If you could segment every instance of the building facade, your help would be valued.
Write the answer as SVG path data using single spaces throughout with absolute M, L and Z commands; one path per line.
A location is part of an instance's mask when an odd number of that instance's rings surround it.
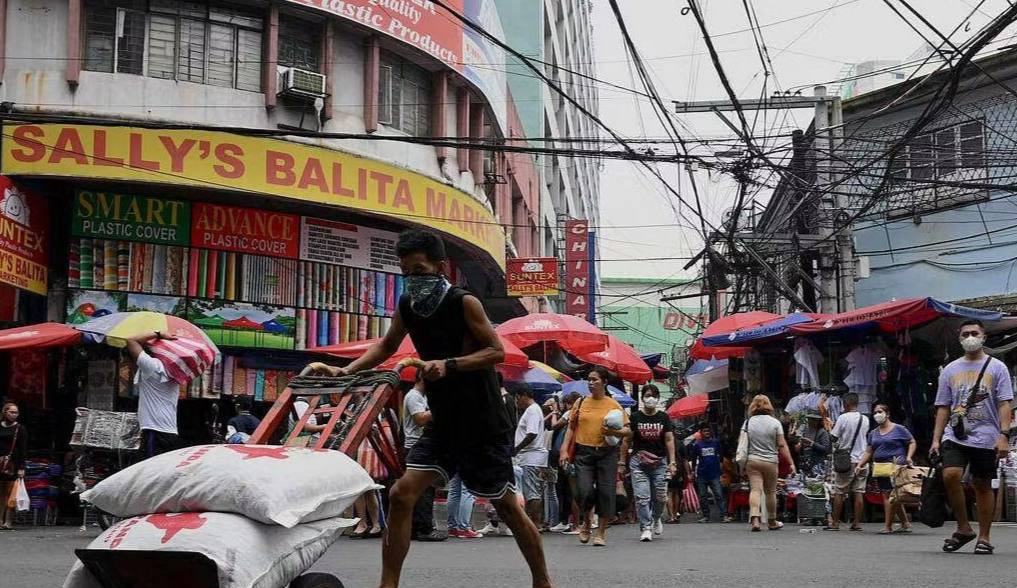
M 847 206 L 836 218 L 856 217 L 851 225 L 854 259 L 849 266 L 836 261 L 830 269 L 838 276 L 847 271 L 854 279 L 854 308 L 902 298 L 931 296 L 945 301 L 1009 311 L 1017 310 L 1014 273 L 1017 262 L 1017 229 L 1013 223 L 1016 200 L 1011 189 L 1014 164 L 1011 154 L 1017 135 L 1017 101 L 1011 92 L 1017 75 L 1017 52 L 1005 50 L 982 58 L 963 72 L 948 105 L 907 140 L 903 139 L 950 81 L 950 70 L 861 94 L 843 102 L 844 138 L 831 155 L 813 141 L 814 129 L 805 134 L 807 145 L 796 149 L 802 160 L 797 176 L 806 180 L 799 186 L 782 180 L 769 204 L 761 233 L 795 235 L 801 247 L 820 237 L 823 200 L 822 188 L 814 185 L 818 166 L 824 159 L 841 162 L 832 165 L 843 194 L 847 195 Z M 800 255 L 788 255 L 788 249 L 770 244 L 767 251 L 790 287 L 814 302 L 821 269 L 814 250 L 802 247 Z M 771 287 L 759 307 L 782 311 L 793 309 L 781 292 Z M 891 162 L 886 150 L 899 144 L 900 148 Z
M 593 49 L 592 6 L 588 0 L 496 0 L 508 44 L 533 61 L 550 80 L 595 116 L 599 111 L 597 85 L 592 80 L 596 73 Z M 563 237 L 561 233 L 563 219 L 572 218 L 596 221 L 599 217 L 599 164 L 593 159 L 545 155 L 536 158 L 541 199 L 539 231 L 540 254 L 558 257 Z M 597 138 L 600 128 L 574 104 L 552 89 L 516 58 L 507 60 L 508 84 L 518 110 L 524 135 L 536 146 L 583 149 L 598 149 L 600 144 L 573 141 L 577 138 Z M 569 138 L 569 141 L 548 141 L 553 138 Z
M 495 322 L 526 312 L 523 302 L 505 296 L 505 257 L 536 255 L 543 247 L 540 213 L 543 180 L 536 162 L 527 154 L 469 148 L 459 137 L 505 145 L 526 134 L 506 82 L 504 51 L 461 22 L 460 15 L 501 39 L 501 21 L 493 0 L 445 0 L 455 15 L 429 1 L 209 0 L 7 0 L 0 3 L 0 107 L 3 129 L 0 144 L 4 270 L 0 272 L 0 319 L 7 323 L 82 322 L 109 312 L 149 309 L 183 315 L 203 328 L 224 351 L 224 363 L 183 394 L 201 398 L 241 390 L 269 402 L 306 350 L 384 334 L 403 286 L 393 242 L 403 228 L 424 227 L 442 234 L 450 252 L 453 279 L 478 294 Z M 116 358 L 102 357 L 102 377 L 92 368 L 82 381 L 102 383 L 79 403 L 99 408 L 131 408 L 115 400 L 131 388 Z M 33 387 L 64 386 L 51 380 Z

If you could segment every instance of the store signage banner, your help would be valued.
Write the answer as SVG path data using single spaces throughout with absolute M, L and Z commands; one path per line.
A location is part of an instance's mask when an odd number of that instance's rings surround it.
M 137 241 L 154 244 L 175 245 L 185 246 L 190 244 L 190 205 L 184 202 L 98 191 L 78 190 L 75 194 L 72 218 L 72 234 L 76 236 L 115 240 Z
M 293 259 L 298 256 L 300 216 L 253 209 L 202 203 L 195 203 L 192 210 L 192 233 L 191 245 L 195 247 Z
M 589 320 L 589 293 L 591 285 L 589 238 L 589 231 L 588 220 L 570 220 L 565 222 L 565 313 Z
M 391 273 L 401 273 L 400 263 L 394 249 L 399 233 L 308 217 L 301 217 L 300 259 Z
M 50 124 L 31 125 L 5 124 L 2 131 L 8 138 L 1 143 L 3 173 L 26 175 L 61 176 L 192 186 L 274 196 L 346 208 L 383 215 L 423 225 L 485 251 L 500 269 L 505 266 L 505 234 L 492 213 L 471 195 L 417 173 L 339 151 L 274 139 L 247 137 L 221 132 Z
M 368 27 L 427 54 L 444 63 L 448 68 L 461 73 L 481 90 L 494 110 L 502 129 L 507 129 L 505 96 L 506 86 L 504 51 L 468 27 L 445 9 L 428 0 L 286 0 L 291 4 L 310 7 Z M 494 0 L 445 0 L 444 4 L 482 27 L 497 38 L 504 40 L 501 23 Z
M 506 281 L 507 287 L 507 295 L 513 297 L 536 296 L 553 296 L 558 294 L 558 260 L 554 258 L 531 258 L 527 259 L 511 259 L 507 261 Z
M 665 314 L 662 326 L 666 330 L 679 330 L 694 331 L 709 323 L 708 317 L 702 313 L 701 309 L 689 309 L 682 312 L 669 312 Z
M 49 212 L 47 204 L 41 196 L 22 188 L 5 176 L 0 176 L 0 282 L 43 295 L 47 295 L 48 277 L 47 269 L 48 255 Z

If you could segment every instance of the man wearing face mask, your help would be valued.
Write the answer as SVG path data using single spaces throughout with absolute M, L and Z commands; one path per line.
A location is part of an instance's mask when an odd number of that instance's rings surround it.
M 420 367 L 432 420 L 425 425 L 421 435 L 406 457 L 407 470 L 390 491 L 390 513 L 383 543 L 381 588 L 398 587 L 402 566 L 409 548 L 412 510 L 419 496 L 431 485 L 445 483 L 458 474 L 471 494 L 491 500 L 500 518 L 513 533 L 532 574 L 533 587 L 551 587 L 539 533 L 517 500 L 512 460 L 512 429 L 493 366 L 504 359 L 504 350 L 487 317 L 479 299 L 462 289 L 451 285 L 443 276 L 449 267 L 443 241 L 432 233 L 412 229 L 401 234 L 395 247 L 406 283 L 390 328 L 381 341 L 347 367 L 323 369 L 334 375 L 353 373 L 378 366 L 396 352 L 405 336 L 409 335 L 424 365 Z
M 998 459 L 1005 457 L 1009 451 L 1008 432 L 1011 422 L 1012 381 L 1004 363 L 988 356 L 982 348 L 985 340 L 985 328 L 979 320 L 968 320 L 960 326 L 960 339 L 965 355 L 949 364 L 940 374 L 938 391 L 935 402 L 937 414 L 930 454 L 942 456 L 943 475 L 950 503 L 957 520 L 957 530 L 943 545 L 943 551 L 954 552 L 977 538 L 975 554 L 993 554 L 994 548 L 990 541 L 990 531 L 995 502 L 991 483 L 996 473 Z M 977 536 L 968 521 L 966 500 L 962 480 L 965 468 L 970 468 L 977 501 L 979 528 Z

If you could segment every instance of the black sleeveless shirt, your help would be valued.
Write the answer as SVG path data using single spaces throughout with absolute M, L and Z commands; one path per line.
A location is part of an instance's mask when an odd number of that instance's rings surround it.
M 512 428 L 501 395 L 494 368 L 490 367 L 480 370 L 451 372 L 439 380 L 426 382 L 425 391 L 433 420 L 432 431 L 438 439 L 455 443 L 473 445 L 479 442 L 511 443 L 510 435 Z M 463 301 L 468 292 L 459 287 L 451 287 L 436 311 L 430 317 L 421 317 L 413 311 L 408 295 L 403 295 L 399 302 L 399 313 L 420 358 L 425 361 L 449 359 L 469 354 L 481 348 L 468 329 Z

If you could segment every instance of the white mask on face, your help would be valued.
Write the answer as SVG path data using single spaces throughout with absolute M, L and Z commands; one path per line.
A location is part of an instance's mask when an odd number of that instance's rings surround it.
M 984 337 L 968 336 L 961 340 L 961 344 L 965 352 L 972 353 L 981 350 L 984 344 Z
M 659 403 L 659 398 L 651 396 L 649 397 L 644 397 L 643 402 L 645 408 L 649 410 L 657 410 Z
M 887 416 L 885 413 L 879 412 L 880 413 L 875 413 L 873 417 L 877 424 L 882 424 L 887 420 Z

